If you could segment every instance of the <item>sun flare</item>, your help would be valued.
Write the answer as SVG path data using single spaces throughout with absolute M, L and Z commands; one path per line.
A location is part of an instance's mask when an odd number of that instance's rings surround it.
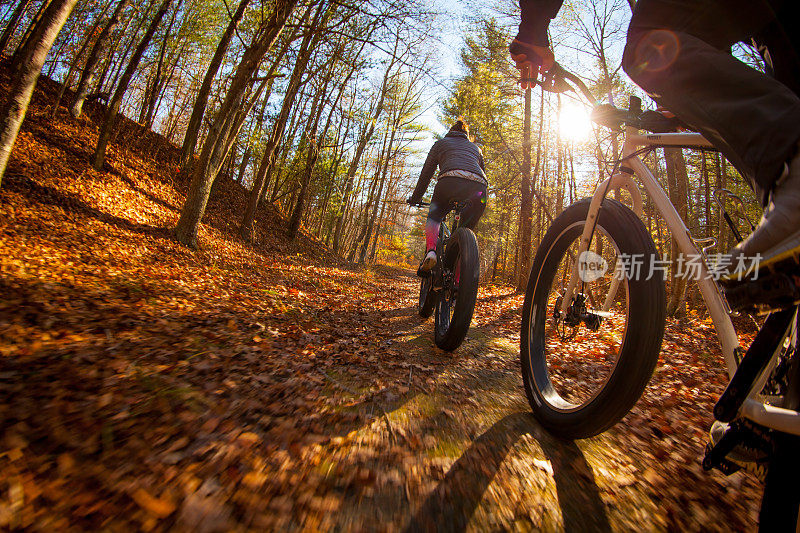
M 559 115 L 559 130 L 563 139 L 574 141 L 583 141 L 589 139 L 592 129 L 589 110 L 577 103 L 566 101 L 562 105 Z

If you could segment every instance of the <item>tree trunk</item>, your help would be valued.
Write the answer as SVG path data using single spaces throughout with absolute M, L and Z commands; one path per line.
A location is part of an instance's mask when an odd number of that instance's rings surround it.
M 24 62 L 24 51 L 29 40 L 33 37 L 38 27 L 40 27 L 39 23 L 43 18 L 45 13 L 52 2 L 52 0 L 43 0 L 43 1 L 22 36 L 12 56 L 12 67 L 15 69 Z
M 271 173 L 274 164 L 276 148 L 280 142 L 303 75 L 305 71 L 312 52 L 312 42 L 314 38 L 314 31 L 309 30 L 304 37 L 298 52 L 298 56 L 293 69 L 279 115 L 274 125 L 256 174 L 253 187 L 250 193 L 247 209 L 241 222 L 240 233 L 243 239 L 247 241 L 252 240 L 254 231 L 253 225 L 257 208 L 268 177 Z M 323 9 L 323 4 L 319 4 L 310 28 L 315 28 Z
M 353 187 L 356 172 L 360 163 L 360 160 L 367 145 L 375 131 L 375 125 L 379 119 L 384 107 L 384 103 L 388 90 L 388 85 L 390 78 L 391 72 L 397 59 L 397 52 L 399 44 L 399 36 L 397 37 L 391 59 L 384 75 L 377 104 L 369 125 L 365 127 L 364 131 L 360 137 L 356 150 L 348 170 L 346 183 L 341 208 L 342 211 L 337 219 L 335 231 L 333 239 L 333 250 L 334 254 L 338 254 L 340 249 L 342 232 L 346 213 Z
M 147 131 L 152 128 L 154 120 L 154 113 L 161 89 L 164 62 L 167 44 L 170 38 L 170 34 L 172 30 L 180 3 L 177 8 L 173 10 L 172 15 L 163 39 L 158 61 L 156 69 L 150 89 L 148 98 L 145 98 L 142 107 L 144 113 L 141 122 Z
M 682 150 L 678 148 L 665 148 L 665 158 L 669 188 L 669 194 L 670 200 L 683 220 L 687 221 L 688 205 L 687 199 L 688 189 L 688 175 Z M 680 250 L 673 237 L 671 244 L 671 280 L 669 301 L 667 307 L 667 314 L 672 317 L 681 317 L 685 315 L 685 301 L 687 282 L 686 276 L 676 277 Z
M 290 239 L 294 240 L 298 233 L 301 223 L 309 187 L 314 168 L 319 157 L 320 150 L 318 142 L 316 138 L 320 119 L 325 106 L 325 99 L 323 95 L 327 95 L 327 89 L 332 76 L 328 76 L 324 84 L 318 93 L 319 102 L 314 104 L 309 115 L 309 120 L 313 122 L 306 129 L 306 135 L 310 140 L 306 163 L 301 182 L 301 186 L 298 197 L 291 215 L 288 228 L 288 235 Z M 324 134 L 320 137 L 320 141 L 324 138 Z
M 81 58 L 88 47 L 97 28 L 101 22 L 111 4 L 109 2 L 105 7 L 94 23 L 92 27 L 87 33 L 83 43 L 81 47 L 70 63 L 70 67 L 67 74 L 64 79 L 60 90 L 52 107 L 50 117 L 54 118 L 65 93 L 71 84 L 73 76 L 78 67 Z
M 197 144 L 198 136 L 207 105 L 213 82 L 227 52 L 230 42 L 238 27 L 251 0 L 241 0 L 226 29 L 222 36 L 203 80 L 194 105 L 191 117 L 189 121 L 181 150 L 180 167 L 184 169 L 194 153 Z
M 188 194 L 176 230 L 176 235 L 179 241 L 188 246 L 196 246 L 197 229 L 206 207 L 213 182 L 219 170 L 217 161 L 221 147 L 217 146 L 227 139 L 226 123 L 230 115 L 235 112 L 235 106 L 240 105 L 242 96 L 264 57 L 270 50 L 281 33 L 298 0 L 278 0 L 268 22 L 261 27 L 252 40 L 234 74 L 233 80 L 221 107 L 212 125 L 197 164 L 194 168 Z
M 152 20 L 145 34 L 134 53 L 125 71 L 109 104 L 99 136 L 93 163 L 95 170 L 101 171 L 105 162 L 106 149 L 112 133 L 115 121 L 125 93 L 142 57 L 161 21 L 171 5 L 172 0 L 164 0 Z
M 378 191 L 375 197 L 372 213 L 369 219 L 369 222 L 361 248 L 359 256 L 359 262 L 364 264 L 366 257 L 368 246 L 373 234 L 373 230 L 378 212 L 378 208 L 380 204 L 384 186 L 389 172 L 389 163 L 393 156 L 393 146 L 399 124 L 399 118 L 396 119 L 390 123 L 391 131 L 386 151 L 386 155 L 383 166 L 382 175 Z
M 531 257 L 533 186 L 531 179 L 531 110 L 532 90 L 528 87 L 525 92 L 524 111 L 523 152 L 520 213 L 519 218 L 519 229 L 518 246 L 520 251 L 519 258 L 519 272 L 516 287 L 518 291 L 524 291 L 527 284 L 527 279 L 529 274 Z M 543 117 L 539 116 L 542 121 Z
M 0 114 L 0 185 L 4 175 L 10 155 L 47 55 L 55 39 L 78 0 L 53 0 L 41 17 L 37 26 L 32 32 L 26 47 L 20 54 L 20 62 L 16 69 L 8 96 Z

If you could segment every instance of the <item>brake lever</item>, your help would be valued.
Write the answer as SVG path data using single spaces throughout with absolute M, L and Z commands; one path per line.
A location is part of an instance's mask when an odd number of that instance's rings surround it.
M 558 63 L 554 63 L 553 67 L 546 73 L 543 80 L 539 83 L 543 89 L 552 92 L 574 92 L 585 97 L 588 102 L 595 104 L 597 100 L 588 88 L 581 78 L 567 70 Z

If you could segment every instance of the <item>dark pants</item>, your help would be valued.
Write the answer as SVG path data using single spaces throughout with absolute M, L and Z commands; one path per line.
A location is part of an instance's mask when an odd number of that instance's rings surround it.
M 754 186 L 764 202 L 770 189 L 783 171 L 784 165 L 795 153 L 800 135 L 800 99 L 795 91 L 800 90 L 800 62 L 797 58 L 797 31 L 794 24 L 799 23 L 797 2 L 789 0 L 641 0 L 637 3 L 630 25 L 622 66 L 630 77 L 661 105 L 698 130 L 718 148 Z M 770 48 L 775 77 L 770 77 L 747 66 L 730 55 L 729 50 L 734 43 L 752 38 Z M 785 26 L 794 30 L 787 33 Z
M 452 202 L 458 202 L 470 199 L 470 205 L 462 212 L 460 225 L 469 228 L 474 228 L 484 211 L 486 206 L 487 190 L 486 185 L 477 182 L 456 177 L 446 177 L 438 179 L 431 201 L 427 220 L 437 223 L 441 223 L 452 208 Z

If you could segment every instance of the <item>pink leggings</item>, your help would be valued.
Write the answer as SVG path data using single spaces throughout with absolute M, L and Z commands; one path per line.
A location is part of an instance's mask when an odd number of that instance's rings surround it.
M 428 219 L 426 225 L 425 231 L 426 239 L 426 251 L 435 250 L 440 226 L 440 223 L 430 219 Z

